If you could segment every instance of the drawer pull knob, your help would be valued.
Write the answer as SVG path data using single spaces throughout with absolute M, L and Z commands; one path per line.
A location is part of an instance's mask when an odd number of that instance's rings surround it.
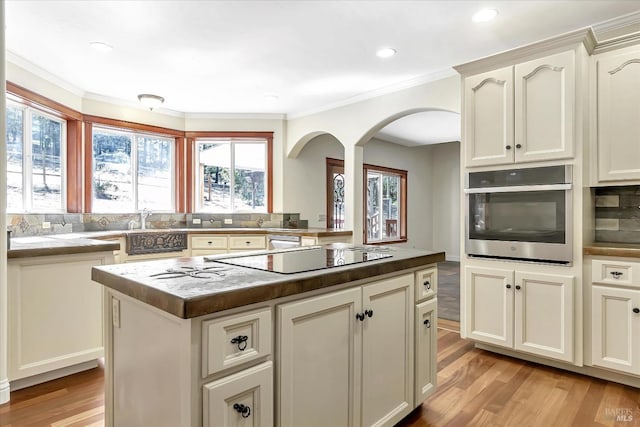
M 207 245 L 211 245 L 214 243 L 211 241 L 206 242 L 209 244 Z
M 521 286 L 519 285 L 517 285 L 515 286 L 516 290 L 520 290 L 521 288 Z
M 373 310 L 365 310 L 364 314 L 370 318 L 373 317 Z
M 247 245 L 250 245 L 252 243 L 249 241 L 245 241 L 246 246 Z
M 423 284 L 426 288 L 426 289 L 430 290 L 431 288 L 431 284 L 429 280 L 425 280 Z
M 520 144 L 516 144 L 516 149 L 518 149 L 522 148 L 522 145 Z
M 247 418 L 250 416 L 251 412 L 250 407 L 243 404 L 239 404 L 237 403 L 233 405 L 233 409 L 235 410 L 242 415 L 243 418 Z
M 613 271 L 609 273 L 615 278 L 613 279 L 620 279 L 620 277 L 624 274 L 621 272 L 617 271 Z
M 640 308 L 633 308 L 633 309 L 632 311 L 637 314 L 640 313 Z
M 507 289 L 511 289 L 511 285 L 509 284 L 507 284 L 506 287 Z
M 243 351 L 245 350 L 247 346 L 248 336 L 243 336 L 241 335 L 236 337 L 231 340 L 231 343 L 237 345 L 238 350 Z
M 506 147 L 506 150 L 510 150 L 512 148 L 511 145 L 506 145 L 505 149 Z
M 427 320 L 423 320 L 425 321 L 423 322 L 426 327 L 429 328 L 431 327 L 431 323 L 430 319 L 425 319 Z
M 365 314 L 363 313 L 356 313 L 356 318 L 360 321 L 364 321 L 365 317 Z

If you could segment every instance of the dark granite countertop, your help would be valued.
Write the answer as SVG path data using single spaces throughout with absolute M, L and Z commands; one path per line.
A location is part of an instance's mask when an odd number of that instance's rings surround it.
M 48 236 L 37 236 L 14 238 L 11 239 L 11 247 L 7 252 L 7 258 L 22 258 L 40 256 L 62 255 L 71 254 L 112 251 L 120 249 L 119 243 L 83 238 L 75 236 L 57 235 L 50 235 Z
M 626 243 L 596 242 L 583 248 L 583 254 L 587 255 L 606 256 L 623 257 L 640 258 L 640 244 Z
M 92 269 L 92 279 L 108 287 L 181 318 L 191 318 L 233 308 L 266 301 L 359 280 L 444 261 L 445 256 L 444 252 L 433 252 L 420 250 L 393 248 L 391 252 L 392 257 L 373 261 L 307 272 L 291 274 L 282 274 L 229 265 L 213 261 L 204 261 L 208 259 L 220 259 L 234 256 L 226 254 L 215 257 L 203 257 L 181 258 L 105 266 L 97 266 Z M 149 276 L 160 273 L 165 273 L 168 269 L 201 268 L 219 266 L 219 271 L 222 275 L 213 275 L 205 278 L 193 277 L 185 277 L 165 279 Z M 334 245 L 331 247 L 348 247 L 348 245 Z

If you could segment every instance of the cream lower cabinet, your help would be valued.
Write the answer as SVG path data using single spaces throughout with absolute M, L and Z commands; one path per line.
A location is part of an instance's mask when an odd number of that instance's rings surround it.
M 414 346 L 413 341 L 413 292 L 414 282 L 413 275 L 407 274 L 355 288 L 314 297 L 278 306 L 279 343 L 278 380 L 279 388 L 278 415 L 279 425 L 283 427 L 305 426 L 310 427 L 392 425 L 408 414 L 414 408 L 413 399 L 414 384 L 413 371 Z
M 429 396 L 435 392 L 437 381 L 437 363 L 435 350 L 437 345 L 437 299 L 434 298 L 416 305 L 415 322 L 415 343 L 416 347 L 415 360 L 415 376 L 416 380 L 415 399 L 416 406 L 422 402 Z
M 592 290 L 592 365 L 640 375 L 640 290 L 593 285 Z
M 574 276 L 568 276 L 531 273 L 511 270 L 475 267 L 466 267 L 465 272 L 466 327 L 468 338 L 494 345 L 505 347 L 562 361 L 574 362 Z
M 228 237 L 224 235 L 223 236 L 217 235 L 191 235 L 189 238 L 191 252 L 191 256 L 203 256 L 227 253 L 228 241 Z
M 269 427 L 273 425 L 273 374 L 272 361 L 264 363 L 205 385 L 203 393 L 203 427 Z
M 112 252 L 96 253 L 11 259 L 8 263 L 8 378 L 13 381 L 88 362 L 102 357 L 104 353 L 102 323 L 102 286 L 90 280 L 92 266 L 114 263 Z

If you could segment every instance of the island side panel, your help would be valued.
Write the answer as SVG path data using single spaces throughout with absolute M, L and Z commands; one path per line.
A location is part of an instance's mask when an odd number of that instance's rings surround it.
M 173 427 L 177 426 L 194 427 L 201 425 L 200 411 L 193 409 L 201 406 L 201 398 L 192 388 L 195 367 L 199 366 L 195 359 L 197 350 L 192 348 L 192 321 L 173 316 L 114 291 L 108 290 L 105 295 L 107 361 L 106 366 L 106 426 L 136 426 Z

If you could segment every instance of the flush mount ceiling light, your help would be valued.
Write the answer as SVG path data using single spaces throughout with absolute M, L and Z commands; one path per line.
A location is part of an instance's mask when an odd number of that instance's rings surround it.
M 164 102 L 164 98 L 160 96 L 149 94 L 141 94 L 137 96 L 140 102 L 140 103 L 151 110 L 158 107 Z
M 275 102 L 279 100 L 279 96 L 277 94 L 269 93 L 264 95 L 264 99 L 267 101 L 271 102 Z
M 482 22 L 487 22 L 493 19 L 497 16 L 499 12 L 495 9 L 481 9 L 472 16 L 472 21 L 477 23 Z
M 100 52 L 109 52 L 109 51 L 113 50 L 113 46 L 108 44 L 104 42 L 96 41 L 92 41 L 94 42 L 89 43 L 92 48 Z
M 394 56 L 397 52 L 396 50 L 392 48 L 386 47 L 387 48 L 382 48 L 377 51 L 376 55 L 381 58 L 388 58 Z

